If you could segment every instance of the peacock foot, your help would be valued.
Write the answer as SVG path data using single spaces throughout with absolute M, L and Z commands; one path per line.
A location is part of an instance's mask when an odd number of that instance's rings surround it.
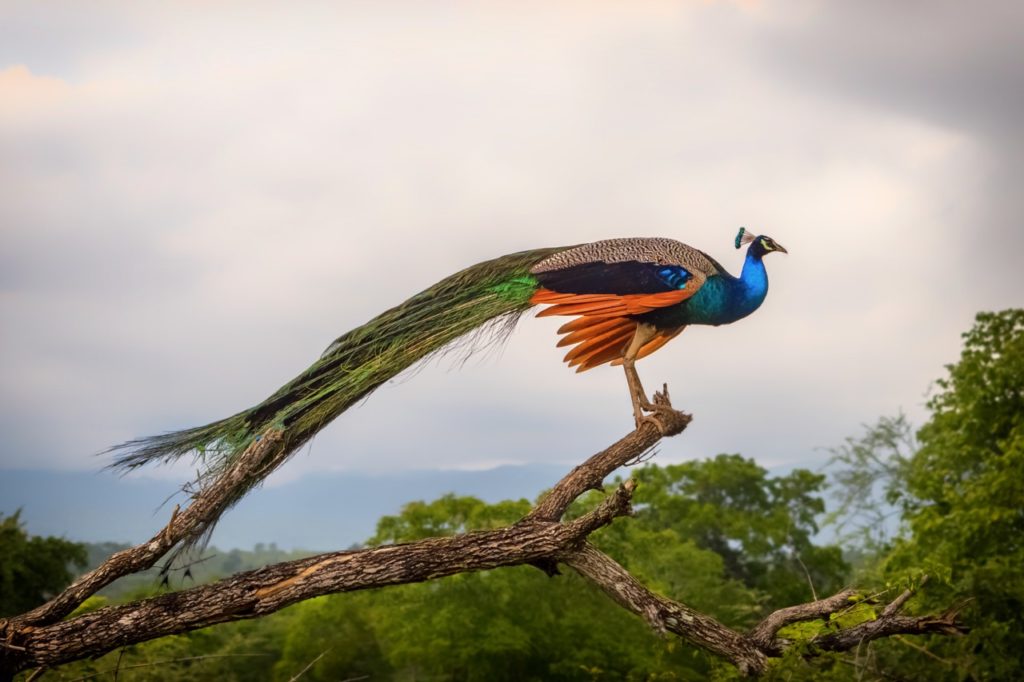
M 669 415 L 674 415 L 676 411 L 671 405 L 667 384 L 663 384 L 662 390 L 654 393 L 653 401 L 647 399 L 646 394 L 638 394 L 634 403 L 634 415 L 637 430 L 645 423 L 653 423 L 662 433 L 666 433 L 669 429 L 664 419 Z
M 667 422 L 670 420 L 671 416 L 675 414 L 675 410 L 670 407 L 662 406 L 655 406 L 655 408 L 648 413 L 642 414 L 636 421 L 636 428 L 639 429 L 646 423 L 650 423 L 656 426 L 661 433 L 667 433 L 670 429 Z

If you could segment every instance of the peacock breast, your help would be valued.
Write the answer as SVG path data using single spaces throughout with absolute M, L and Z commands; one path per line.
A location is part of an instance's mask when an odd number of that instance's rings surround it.
M 719 325 L 730 322 L 736 307 L 736 293 L 732 282 L 720 276 L 715 276 L 707 279 L 699 291 L 686 302 L 687 324 Z
M 725 275 L 717 275 L 708 278 L 698 292 L 693 296 L 677 305 L 657 310 L 642 316 L 642 319 L 659 327 L 672 327 L 684 325 L 722 325 L 734 322 L 752 313 L 764 300 L 766 288 L 751 287 L 748 282 Z

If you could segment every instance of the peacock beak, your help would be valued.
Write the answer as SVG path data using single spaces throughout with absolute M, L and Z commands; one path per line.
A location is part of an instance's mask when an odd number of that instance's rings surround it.
M 788 254 L 788 251 L 781 245 L 776 242 L 775 245 L 777 251 Z

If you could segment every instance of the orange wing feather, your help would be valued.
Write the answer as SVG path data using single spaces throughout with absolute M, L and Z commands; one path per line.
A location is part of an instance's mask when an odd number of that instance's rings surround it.
M 563 293 L 541 288 L 531 297 L 531 303 L 550 306 L 536 316 L 571 315 L 579 316 L 560 327 L 557 333 L 567 335 L 558 342 L 559 347 L 574 345 L 564 358 L 570 367 L 577 366 L 577 373 L 606 363 L 621 364 L 621 358 L 636 330 L 637 322 L 631 317 L 679 303 L 693 295 L 698 287 L 689 290 L 677 290 L 647 294 L 616 295 L 612 294 L 581 294 Z M 681 332 L 683 327 L 661 331 L 639 350 L 638 358 L 642 358 L 658 349 Z
M 681 333 L 685 329 L 685 325 L 676 328 L 659 331 L 657 335 L 651 340 L 641 347 L 637 354 L 637 359 L 644 358 L 659 349 Z M 614 366 L 618 366 L 622 364 L 622 358 L 620 357 L 610 362 Z
M 586 357 L 607 347 L 620 345 L 623 339 L 628 342 L 635 332 L 636 323 L 628 319 L 622 319 L 620 323 L 609 330 L 597 333 L 582 340 L 564 356 L 564 360 L 572 366 L 584 361 Z
M 538 317 L 558 315 L 576 315 L 610 317 L 643 314 L 659 308 L 677 304 L 690 297 L 695 291 L 681 289 L 650 294 L 630 294 L 626 295 L 604 294 L 582 294 L 560 293 L 541 288 L 531 298 L 530 303 L 551 306 L 537 314 Z
M 557 343 L 557 347 L 563 347 L 581 342 L 592 336 L 622 325 L 624 319 L 615 317 L 609 318 L 602 317 L 596 318 L 581 317 L 577 319 L 595 321 L 593 323 L 569 332 Z
M 621 357 L 629 345 L 635 332 L 635 324 L 633 322 L 624 334 L 609 340 L 597 348 L 584 355 L 578 357 L 569 362 L 570 367 L 577 366 L 576 372 L 585 371 Z

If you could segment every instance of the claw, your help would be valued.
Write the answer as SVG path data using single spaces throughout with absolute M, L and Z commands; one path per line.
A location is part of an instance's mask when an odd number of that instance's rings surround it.
M 667 415 L 674 414 L 675 410 L 671 406 L 662 404 L 650 404 L 642 409 L 649 411 L 649 413 L 640 416 L 636 421 L 636 428 L 638 429 L 645 423 L 652 423 L 663 433 L 668 432 L 668 427 L 661 419 L 661 415 Z
M 665 425 L 656 414 L 645 414 L 636 422 L 636 429 L 638 430 L 648 423 L 652 424 L 661 432 L 663 433 L 667 430 Z

